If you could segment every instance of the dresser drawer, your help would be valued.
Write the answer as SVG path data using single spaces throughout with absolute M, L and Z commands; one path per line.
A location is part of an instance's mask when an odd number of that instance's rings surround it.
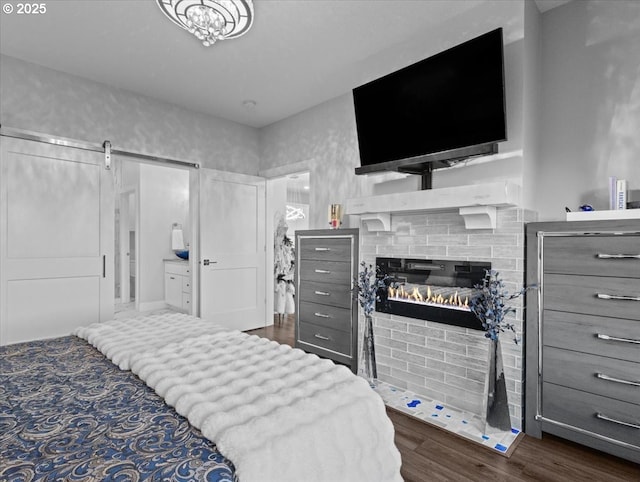
M 304 301 L 299 302 L 299 319 L 300 323 L 310 323 L 330 328 L 341 331 L 351 332 L 352 328 L 351 323 L 351 310 L 349 309 L 335 307 L 327 305 L 322 305 Z
M 544 272 L 549 273 L 623 277 L 629 277 L 636 278 L 640 277 L 640 258 L 618 258 L 622 255 L 631 256 L 640 256 L 640 235 L 586 235 L 584 236 L 571 236 L 563 237 L 548 236 L 544 238 Z
M 332 329 L 327 327 L 300 321 L 298 327 L 298 339 L 302 342 L 306 343 L 349 356 L 351 356 L 351 344 L 352 346 L 351 333 Z
M 330 283 L 317 283 L 309 281 L 300 286 L 300 292 L 298 295 L 301 301 L 306 301 L 321 304 L 331 305 L 337 307 L 350 309 L 353 294 L 350 289 L 350 285 Z
M 545 381 L 631 403 L 640 404 L 640 363 L 626 361 L 551 347 L 543 347 L 543 369 Z
M 640 405 L 633 404 L 548 383 L 543 383 L 543 389 L 542 402 L 543 406 L 542 415 L 546 418 L 560 422 L 636 446 L 640 448 L 640 428 L 633 427 L 640 427 Z M 626 423 L 632 426 L 624 425 L 615 421 Z M 615 420 L 616 421 L 606 420 L 601 417 Z
M 612 316 L 636 320 L 640 320 L 640 278 L 622 278 L 587 276 L 579 276 L 548 274 L 544 276 L 544 309 L 607 316 Z M 602 299 L 601 297 L 627 297 L 630 299 Z
M 348 262 L 351 258 L 351 238 L 299 238 L 300 259 L 340 261 Z
M 571 313 L 544 310 L 543 315 L 544 324 L 543 331 L 543 345 L 552 346 L 625 360 L 634 361 L 640 361 L 640 321 L 623 319 L 593 316 Z
M 333 262 L 327 261 L 301 260 L 300 265 L 300 277 L 302 281 L 334 282 L 346 284 L 350 284 L 352 276 L 351 263 L 347 262 Z

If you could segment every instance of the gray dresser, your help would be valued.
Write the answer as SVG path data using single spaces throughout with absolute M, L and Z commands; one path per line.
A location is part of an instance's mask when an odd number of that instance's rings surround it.
M 352 290 L 358 269 L 358 245 L 359 241 L 357 229 L 340 229 L 336 230 L 320 230 L 296 231 L 296 267 L 295 271 L 296 287 L 296 347 L 349 366 L 353 372 L 357 373 L 357 304 Z
M 527 284 L 538 284 L 538 290 L 528 292 L 526 307 L 526 379 L 525 432 L 536 437 L 548 432 L 633 461 L 640 462 L 640 220 L 623 221 L 531 223 L 527 225 Z

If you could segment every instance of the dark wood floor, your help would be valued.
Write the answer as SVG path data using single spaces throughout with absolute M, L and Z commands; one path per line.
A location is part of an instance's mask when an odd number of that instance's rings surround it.
M 440 481 L 559 481 L 605 481 L 609 482 L 626 481 L 640 482 L 640 465 L 629 462 L 582 446 L 551 435 L 546 435 L 540 440 L 525 435 L 510 459 L 442 430 L 394 411 L 387 410 L 396 431 L 396 444 L 402 455 L 402 475 L 406 482 Z M 294 346 L 294 316 L 287 316 L 284 321 L 251 333 Z

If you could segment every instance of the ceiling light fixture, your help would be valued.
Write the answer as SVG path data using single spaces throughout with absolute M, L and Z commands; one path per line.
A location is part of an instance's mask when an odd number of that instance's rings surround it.
M 248 31 L 252 25 L 254 16 L 252 0 L 156 0 L 157 4 L 166 16 L 177 25 L 193 34 L 205 46 L 213 45 L 216 41 L 240 37 Z

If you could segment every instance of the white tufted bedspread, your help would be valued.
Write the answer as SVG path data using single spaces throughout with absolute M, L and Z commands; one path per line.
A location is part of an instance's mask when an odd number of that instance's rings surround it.
M 363 379 L 352 374 L 346 367 L 276 342 L 237 331 L 227 331 L 207 321 L 186 315 L 165 314 L 95 324 L 77 330 L 76 335 L 87 340 L 122 369 L 129 369 L 135 373 L 217 446 L 220 451 L 234 463 L 240 482 L 302 481 L 333 482 L 351 482 L 400 481 L 400 455 L 394 444 L 394 430 L 381 399 Z

